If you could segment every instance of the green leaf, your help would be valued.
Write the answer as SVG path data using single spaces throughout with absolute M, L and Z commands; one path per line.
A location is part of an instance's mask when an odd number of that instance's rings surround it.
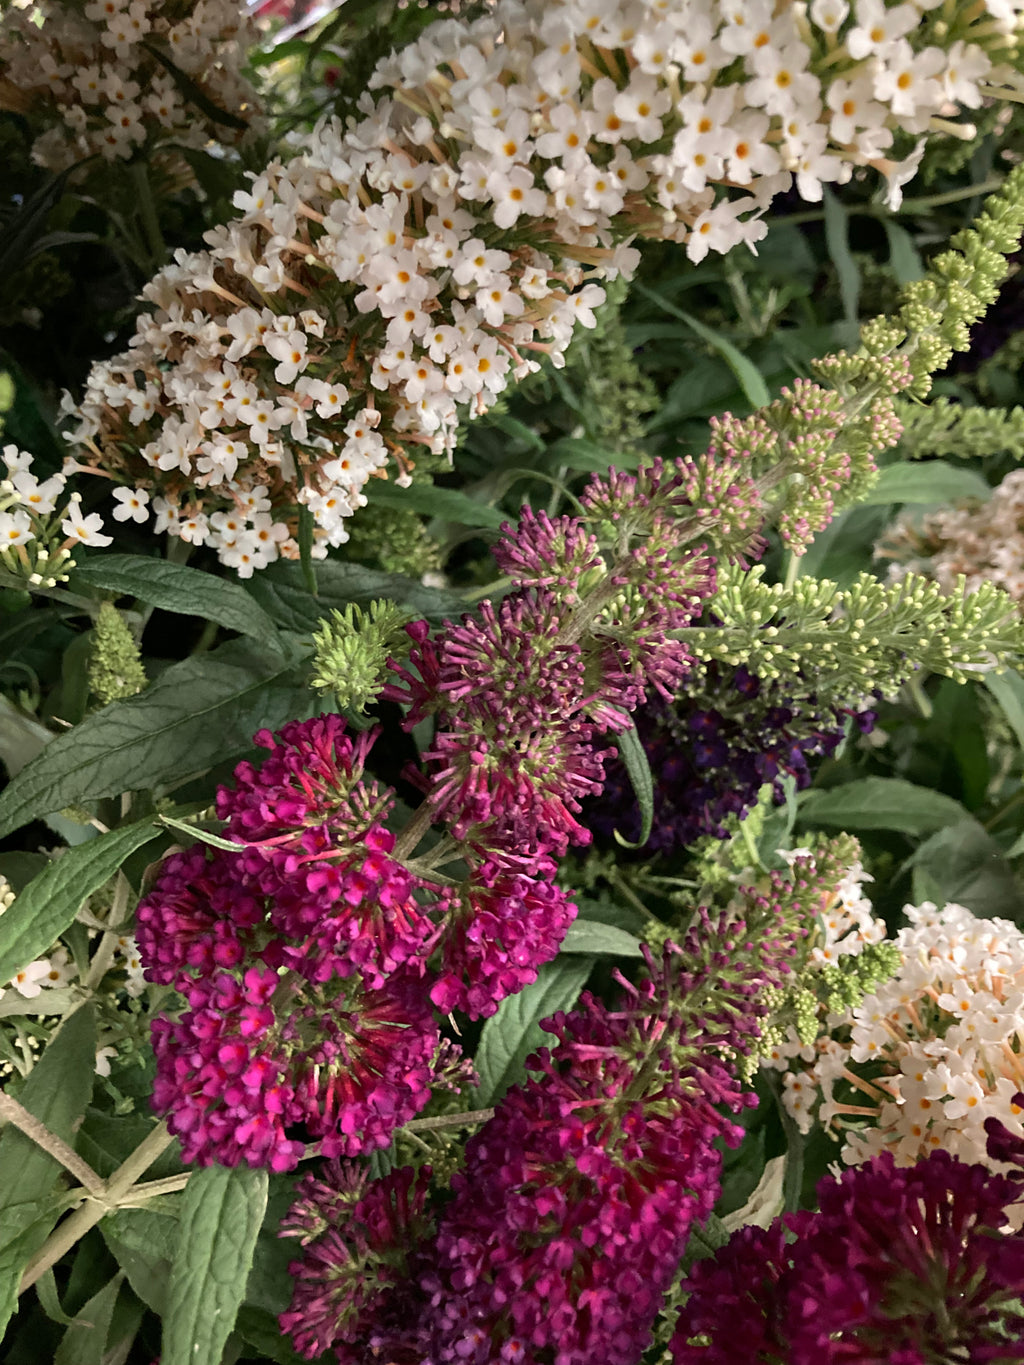
M 992 491 L 983 477 L 974 470 L 952 465 L 942 460 L 898 462 L 883 469 L 878 480 L 858 505 L 865 506 L 899 503 L 924 504 L 954 502 L 965 498 L 987 500 Z
M 730 1234 L 721 1219 L 712 1213 L 702 1225 L 691 1229 L 683 1262 L 684 1269 L 688 1269 L 696 1262 L 715 1255 L 730 1239 Z
M 295 1189 L 300 1176 L 294 1172 L 270 1175 L 266 1216 L 254 1249 L 253 1261 L 246 1284 L 245 1303 L 276 1314 L 286 1310 L 290 1301 L 293 1287 L 287 1266 L 296 1258 L 296 1243 L 291 1239 L 283 1239 L 278 1235 L 282 1221 L 295 1202 Z
M 563 437 L 551 444 L 547 449 L 545 457 L 549 467 L 564 466 L 573 471 L 606 473 L 613 467 L 628 470 L 638 468 L 639 456 L 622 452 L 614 452 L 586 437 Z
M 249 126 L 245 120 L 222 109 L 211 100 L 197 83 L 181 69 L 161 47 L 148 41 L 142 41 L 141 46 L 166 69 L 185 100 L 193 105 L 199 110 L 213 123 L 230 127 L 243 132 L 247 130 Z
M 915 902 L 931 900 L 937 904 L 955 903 L 967 906 L 981 918 L 1002 917 L 1020 924 L 1023 919 L 1019 887 L 1011 867 L 996 842 L 975 818 L 967 817 L 935 833 L 917 849 L 910 861 L 914 871 L 913 894 Z
M 102 1220 L 99 1227 L 108 1248 L 125 1274 L 133 1290 L 144 1303 L 161 1317 L 167 1312 L 168 1287 L 178 1241 L 178 1219 L 172 1215 L 145 1209 L 119 1209 Z
M 15 892 L 19 893 L 48 865 L 50 860 L 45 854 L 16 851 L 0 854 L 0 876 L 4 876 Z
M 610 924 L 578 918 L 571 924 L 560 949 L 560 953 L 621 956 L 635 958 L 640 958 L 642 954 L 640 941 L 632 934 Z
M 20 711 L 4 696 L 0 694 L 0 760 L 6 768 L 10 778 L 15 778 L 55 737 L 53 732 Z M 92 826 L 83 826 L 58 814 L 43 817 L 46 824 L 68 844 L 75 845 L 95 837 L 97 832 Z
M 157 836 L 161 830 L 151 819 L 111 832 L 63 853 L 30 882 L 0 919 L 0 981 L 8 981 L 27 964 L 50 951 L 61 933 L 72 923 L 86 898 L 105 884 L 130 854 Z
M 682 321 L 697 335 L 722 356 L 735 375 L 750 405 L 756 409 L 770 404 L 770 395 L 763 377 L 754 364 L 729 341 L 691 315 L 672 304 L 661 295 L 643 285 L 634 283 L 631 289 L 654 302 L 666 312 Z
M 70 1144 L 92 1093 L 95 1069 L 96 1027 L 92 1005 L 85 1005 L 66 1020 L 29 1074 L 18 1096 L 20 1103 L 52 1132 Z M 0 1183 L 0 1245 L 6 1240 L 8 1215 L 22 1206 L 47 1196 L 62 1168 L 59 1162 L 13 1126 L 7 1125 L 0 1134 L 0 1170 L 17 1173 L 17 1179 Z
M 295 668 L 295 659 L 267 658 L 235 648 L 240 642 L 234 641 L 212 653 L 195 656 L 170 667 L 141 695 L 108 705 L 70 731 L 53 739 L 14 779 L 0 797 L 0 837 L 44 813 L 62 809 L 81 800 L 113 796 L 129 790 L 150 790 L 170 779 L 181 780 L 251 747 L 251 735 L 264 725 L 272 728 L 293 716 L 297 708 L 294 686 L 285 687 Z
M 25 1266 L 43 1244 L 59 1213 L 55 1202 L 49 1209 L 45 1204 L 63 1168 L 58 1161 L 12 1125 L 7 1125 L 0 1136 L 0 1171 L 9 1174 L 0 1184 L 0 1338 L 16 1306 L 18 1286 Z M 53 1133 L 73 1145 L 75 1132 L 91 1096 L 94 1080 L 97 1024 L 91 1004 L 76 1011 L 63 1024 L 30 1073 L 18 1096 L 20 1103 Z
M 306 1365 L 307 1358 L 298 1355 L 290 1346 L 287 1338 L 283 1337 L 276 1315 L 253 1305 L 245 1304 L 240 1308 L 235 1329 L 245 1342 L 256 1349 L 262 1357 L 282 1365 Z M 333 1355 L 325 1355 L 322 1359 L 327 1362 L 333 1362 Z
M 22 203 L 13 217 L 8 220 L 0 234 L 0 277 L 9 278 L 34 254 L 49 214 L 63 194 L 67 180 L 76 166 L 72 166 L 49 178 Z
M 860 272 L 851 252 L 849 242 L 849 215 L 845 205 L 825 186 L 823 197 L 826 245 L 830 257 L 837 273 L 845 321 L 854 329 L 857 323 L 860 288 Z
M 311 510 L 304 504 L 299 508 L 298 525 L 299 561 L 306 591 L 314 598 L 318 597 L 317 577 L 312 557 L 315 523 Z
M 475 1063 L 481 1081 L 473 1104 L 484 1107 L 494 1104 L 502 1098 L 510 1086 L 524 1078 L 526 1060 L 538 1047 L 552 1042 L 551 1036 L 539 1028 L 539 1021 L 573 1006 L 593 966 L 588 958 L 562 957 L 541 967 L 536 980 L 519 993 L 502 1001 L 496 1013 L 484 1022 Z
M 52 1269 L 45 1272 L 36 1282 L 35 1287 L 40 1304 L 49 1319 L 59 1325 L 67 1327 L 72 1325 L 74 1318 L 68 1316 L 62 1309 L 57 1291 L 55 1277 Z
M 81 582 L 104 591 L 133 596 L 153 606 L 169 612 L 201 617 L 242 634 L 274 644 L 277 634 L 273 621 L 237 582 L 164 560 L 140 555 L 97 555 L 76 566 L 72 583 Z
M 647 756 L 638 736 L 635 725 L 631 720 L 629 728 L 616 735 L 615 740 L 638 802 L 641 816 L 641 829 L 639 838 L 635 844 L 630 844 L 615 830 L 616 840 L 625 847 L 639 848 L 645 845 L 650 836 L 653 822 L 654 808 L 653 780 Z
M 64 1335 L 54 1357 L 54 1365 L 103 1365 L 105 1349 L 117 1300 L 124 1276 L 119 1272 L 97 1293 L 86 1303 Z
M 428 516 L 440 518 L 472 528 L 498 528 L 514 518 L 496 508 L 475 500 L 459 490 L 444 488 L 431 484 L 415 484 L 403 489 L 394 484 L 376 481 L 369 493 L 369 508 L 377 505 L 412 511 Z
M 595 899 L 587 897 L 574 896 L 578 907 L 580 917 L 589 922 L 612 926 L 623 930 L 637 938 L 643 931 L 648 918 L 633 906 L 608 899 Z
M 289 561 L 279 561 L 247 582 L 247 590 L 277 623 L 299 633 L 310 634 L 332 609 L 343 610 L 350 602 L 365 606 L 376 599 L 389 599 L 433 621 L 462 614 L 469 606 L 457 593 L 429 588 L 405 576 L 366 568 L 360 565 L 327 560 L 314 564 L 318 587 L 317 598 L 311 597 L 304 582 L 300 565 Z
M 164 1320 L 161 1365 L 220 1365 L 221 1356 L 243 1298 L 256 1240 L 267 1206 L 268 1172 L 247 1167 L 228 1168 L 213 1166 L 195 1171 L 187 1184 L 182 1202 L 178 1247 L 168 1288 L 169 1308 Z
M 1024 749 L 1024 679 L 1015 671 L 1008 669 L 1000 673 L 990 673 L 983 676 L 982 680 L 1002 709 L 1020 744 Z
M 504 412 L 493 410 L 484 417 L 487 427 L 495 427 L 524 449 L 538 453 L 542 452 L 545 448 L 544 440 L 532 427 Z
M 191 838 L 193 842 L 200 842 L 226 851 L 237 852 L 242 851 L 246 845 L 222 837 L 183 821 L 162 814 L 158 817 L 159 823 L 175 830 Z
M 902 286 L 922 278 L 925 272 L 920 255 L 908 231 L 892 218 L 886 217 L 882 221 L 888 241 L 890 253 L 889 263 L 898 283 Z
M 800 800 L 798 820 L 803 824 L 822 825 L 855 831 L 875 829 L 888 830 L 919 836 L 963 820 L 967 814 L 962 805 L 951 797 L 897 778 L 867 777 L 829 790 L 811 790 Z
M 38 1212 L 42 1205 L 41 1200 L 35 1204 L 19 1206 L 25 1221 L 19 1232 L 12 1232 L 9 1240 L 0 1245 L 0 1343 L 4 1338 L 7 1327 L 18 1306 L 18 1290 L 26 1266 L 43 1244 L 59 1216 L 59 1208 L 53 1202 L 40 1216 L 30 1217 L 28 1211 L 32 1207 Z

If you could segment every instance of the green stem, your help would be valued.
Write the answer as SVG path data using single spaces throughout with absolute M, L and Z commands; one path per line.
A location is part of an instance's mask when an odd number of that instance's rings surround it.
M 926 213 L 935 208 L 995 192 L 1002 186 L 1004 177 L 992 177 L 977 184 L 938 194 L 904 199 L 898 213 L 894 214 L 883 205 L 867 204 L 849 207 L 849 214 L 877 218 L 894 218 Z M 786 216 L 778 221 L 791 225 L 819 223 L 824 221 L 824 213 L 820 211 L 805 211 Z
M 511 586 L 511 578 L 503 577 L 489 583 L 482 587 L 462 594 L 467 603 L 479 601 L 490 597 L 493 593 L 502 591 Z
M 136 1182 L 174 1140 L 165 1123 L 161 1121 L 105 1183 L 102 1198 L 89 1199 L 57 1227 L 28 1265 L 23 1275 L 18 1292 L 23 1293 L 80 1241 L 109 1212 L 121 1206 Z
M 434 812 L 429 802 L 424 802 L 417 810 L 410 821 L 398 835 L 391 857 L 399 861 L 411 856 L 415 851 L 434 819 Z
M 787 1143 L 783 1182 L 784 1212 L 795 1212 L 800 1208 L 803 1179 L 805 1139 L 798 1126 L 784 1105 L 781 1093 L 781 1086 L 776 1073 L 769 1073 L 769 1083 L 777 1108 Z
M 105 1183 L 96 1171 L 62 1139 L 51 1131 L 37 1118 L 12 1097 L 0 1092 L 0 1120 L 10 1123 L 63 1166 L 94 1198 L 102 1198 L 105 1194 Z
M 483 1124 L 495 1116 L 495 1108 L 487 1108 L 479 1110 L 466 1111 L 445 1115 L 411 1120 L 398 1131 L 412 1133 L 426 1131 L 433 1131 L 453 1127 L 461 1127 L 473 1124 Z

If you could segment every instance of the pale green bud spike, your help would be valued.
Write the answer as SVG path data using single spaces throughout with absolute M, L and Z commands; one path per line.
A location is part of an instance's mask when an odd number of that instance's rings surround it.
M 904 430 L 899 445 L 900 453 L 907 458 L 982 458 L 996 455 L 1007 456 L 1018 461 L 1024 460 L 1024 407 L 1008 409 L 963 406 L 943 397 L 937 397 L 927 405 L 899 401 L 896 408 Z
M 962 681 L 996 667 L 1014 665 L 1024 653 L 1024 626 L 1008 593 L 987 583 L 968 595 L 962 579 L 951 594 L 919 575 L 908 574 L 896 584 L 884 584 L 871 574 L 863 574 L 845 591 L 827 580 L 800 579 L 791 587 L 765 583 L 761 565 L 745 572 L 724 564 L 710 609 L 722 625 L 679 632 L 697 658 L 704 661 L 742 659 L 752 672 L 765 679 L 788 678 L 796 702 L 814 695 L 836 706 L 858 706 L 879 690 L 889 698 L 921 668 Z
M 94 626 L 92 646 L 87 675 L 91 692 L 102 705 L 134 696 L 144 689 L 148 680 L 140 659 L 138 647 L 120 612 L 111 603 L 105 602 L 101 606 Z

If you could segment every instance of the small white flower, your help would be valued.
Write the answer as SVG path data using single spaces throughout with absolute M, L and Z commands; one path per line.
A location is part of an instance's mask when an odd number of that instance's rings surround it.
M 96 1051 L 94 1069 L 96 1075 L 102 1078 L 110 1077 L 111 1072 L 111 1061 L 118 1056 L 117 1048 L 106 1046 Z
M 145 523 L 149 517 L 149 493 L 143 489 L 132 489 L 120 487 L 114 490 L 113 495 L 119 504 L 112 513 L 115 520 L 122 522 L 130 520 L 140 524 Z
M 50 962 L 46 959 L 35 961 L 26 965 L 12 979 L 8 984 L 26 999 L 32 999 L 37 998 L 47 984 L 47 980 L 50 969 Z
M 102 533 L 103 522 L 101 516 L 95 512 L 83 517 L 78 501 L 72 501 L 68 507 L 68 516 L 61 522 L 61 529 L 69 540 L 88 546 L 102 547 L 112 543 L 113 538 Z

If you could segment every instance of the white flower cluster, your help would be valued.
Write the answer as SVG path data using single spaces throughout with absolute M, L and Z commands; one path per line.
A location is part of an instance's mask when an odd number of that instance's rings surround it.
M 13 107 L 34 121 L 50 124 L 35 140 L 31 154 L 37 163 L 56 172 L 96 153 L 110 161 L 133 158 L 143 144 L 170 143 L 199 148 L 212 140 L 235 141 L 239 132 L 210 120 L 183 96 L 169 68 L 154 55 L 157 50 L 199 87 L 208 100 L 234 119 L 251 118 L 257 98 L 240 70 L 256 35 L 237 0 L 201 0 L 185 6 L 175 0 L 92 0 L 75 5 L 58 0 L 38 0 L 34 5 L 8 13 L 0 33 L 0 107 Z
M 872 903 L 863 893 L 864 883 L 872 881 L 859 860 L 852 863 L 836 886 L 831 897 L 819 916 L 816 938 L 808 954 L 808 964 L 820 967 L 834 965 L 841 957 L 859 954 L 867 944 L 880 943 L 886 936 L 885 921 L 875 916 Z M 814 858 L 812 850 L 804 848 L 778 852 L 780 856 L 791 868 L 799 858 Z
M 63 945 L 58 945 L 49 956 L 28 963 L 9 981 L 0 985 L 0 999 L 14 997 L 39 1003 L 31 1008 L 33 1013 L 47 1013 L 45 992 L 72 985 L 78 975 L 78 968 Z M 134 936 L 123 935 L 118 937 L 114 945 L 114 952 L 125 975 L 119 986 L 131 998 L 136 999 L 142 995 L 146 987 L 142 963 Z M 95 1065 L 96 1075 L 110 1076 L 111 1060 L 118 1055 L 117 1048 L 106 1046 L 97 1050 Z M 14 903 L 16 896 L 6 879 L 0 874 L 0 917 Z M 0 1080 L 14 1071 L 10 1063 L 0 1062 Z M 54 1014 L 62 1014 L 68 1006 L 62 1001 L 52 1009 Z M 17 1015 L 19 1011 L 16 1003 L 13 1009 L 5 1006 L 4 1013 Z
M 992 64 L 1009 45 L 1020 0 L 986 0 L 936 11 L 937 0 L 887 6 L 880 0 L 783 5 L 764 0 L 504 0 L 475 23 L 444 20 L 376 70 L 356 121 L 320 125 L 302 156 L 273 164 L 234 200 L 240 216 L 207 235 L 209 251 L 179 256 L 144 291 L 151 305 L 127 353 L 93 367 L 73 438 L 92 446 L 92 461 L 121 479 L 161 490 L 167 530 L 212 547 L 242 574 L 284 555 L 295 558 L 300 507 L 312 514 L 317 554 L 348 539 L 343 520 L 365 501 L 361 489 L 391 461 L 407 479 L 410 450 L 452 451 L 461 414 L 484 411 L 507 384 L 537 368 L 538 351 L 559 363 L 577 322 L 589 327 L 604 293 L 595 281 L 635 270 L 637 236 L 679 241 L 692 262 L 764 236 L 763 215 L 775 194 L 795 183 L 805 198 L 821 199 L 823 183 L 846 181 L 856 165 L 872 165 L 889 176 L 893 204 L 918 163 L 923 140 L 898 163 L 888 159 L 898 136 L 924 134 L 942 116 L 980 104 L 985 83 L 1013 77 Z
M 0 568 L 30 584 L 51 587 L 67 578 L 67 571 L 73 567 L 72 551 L 79 545 L 104 546 L 111 544 L 113 538 L 104 534 L 102 517 L 96 513 L 84 515 L 81 510 L 81 493 L 71 492 L 62 508 L 57 508 L 66 490 L 67 472 L 56 473 L 41 481 L 31 470 L 34 457 L 10 444 L 0 449 L 0 459 L 6 471 L 0 482 Z M 114 495 L 119 505 L 113 516 L 122 521 L 133 498 L 148 498 L 148 494 L 135 495 L 126 489 L 116 489 Z M 66 462 L 66 470 L 74 472 L 74 461 Z
M 894 977 L 842 1017 L 832 1016 L 830 1033 L 813 1048 L 791 1051 L 784 1095 L 786 1106 L 805 1132 L 814 1117 L 844 1134 L 843 1161 L 856 1165 L 888 1149 L 900 1165 L 909 1165 L 939 1147 L 968 1162 L 986 1162 L 984 1120 L 995 1116 L 1016 1134 L 1024 1134 L 1024 1113 L 1012 1100 L 1024 1087 L 1024 933 L 1008 921 L 978 919 L 968 910 L 952 903 L 940 911 L 928 903 L 904 908 L 909 924 L 895 937 L 902 964 Z
M 58 945 L 50 955 L 27 964 L 11 980 L 0 987 L 0 1000 L 8 992 L 12 991 L 26 1000 L 36 1000 L 43 991 L 69 985 L 78 976 L 78 970 L 65 947 Z M 141 960 L 134 937 L 122 934 L 115 942 L 115 951 L 123 961 L 125 976 L 123 987 L 131 998 L 139 998 L 146 986 Z M 16 896 L 6 879 L 0 874 L 0 916 L 14 903 Z
M 979 505 L 941 508 L 924 514 L 905 513 L 890 527 L 876 549 L 877 556 L 898 560 L 891 570 L 891 577 L 899 578 L 910 572 L 921 572 L 933 578 L 946 592 L 956 590 L 958 575 L 965 575 L 969 592 L 988 582 L 1005 589 L 1018 603 L 1024 601 L 1024 470 L 1014 470 L 993 491 L 989 500 Z

